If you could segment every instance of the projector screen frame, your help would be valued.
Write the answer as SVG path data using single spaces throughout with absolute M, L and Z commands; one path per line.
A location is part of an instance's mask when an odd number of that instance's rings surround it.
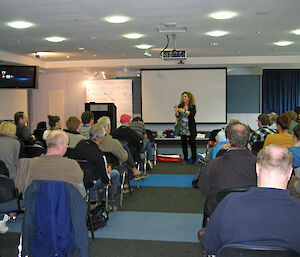
M 190 68 L 186 67 L 188 68 L 145 68 L 140 70 L 141 88 L 141 116 L 143 119 L 143 107 L 142 100 L 143 96 L 142 77 L 143 71 L 150 71 L 169 70 L 221 70 L 221 69 L 225 70 L 225 77 L 226 75 L 225 84 L 225 95 L 226 99 L 225 110 L 226 113 L 225 118 L 225 122 L 196 122 L 196 124 L 201 124 L 205 125 L 214 124 L 227 124 L 227 67 L 202 67 L 198 68 L 192 67 L 194 68 Z M 166 124 L 167 125 L 176 123 L 174 122 L 145 122 L 145 124 L 162 125 Z

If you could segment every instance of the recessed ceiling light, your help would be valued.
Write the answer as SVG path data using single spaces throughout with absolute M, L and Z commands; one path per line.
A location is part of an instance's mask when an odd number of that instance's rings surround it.
M 230 11 L 218 11 L 220 12 L 215 12 L 210 14 L 210 18 L 211 17 L 215 19 L 229 19 L 234 17 L 238 14 L 237 13 Z
M 94 54 L 92 55 L 95 57 L 98 55 Z
M 143 34 L 135 33 L 128 33 L 130 34 L 126 34 L 122 36 L 128 39 L 138 39 L 144 37 L 144 35 Z
M 7 25 L 13 28 L 20 29 L 26 29 L 33 26 L 34 24 L 30 22 L 24 21 L 15 21 L 11 22 L 8 22 Z
M 228 32 L 224 31 L 213 31 L 205 33 L 210 36 L 217 37 L 226 35 Z
M 71 58 L 69 57 L 71 56 L 66 56 L 67 59 Z
M 106 21 L 110 23 L 116 23 L 114 24 L 120 23 L 124 23 L 128 21 L 129 19 L 129 17 L 123 16 L 108 16 L 110 17 L 106 17 L 105 20 Z
M 300 29 L 296 29 L 298 30 L 293 30 L 292 33 L 296 35 L 300 35 Z
M 79 46 L 78 50 L 84 50 L 86 48 L 80 47 Z
M 278 46 L 287 46 L 293 44 L 293 42 L 289 41 L 280 41 L 273 43 Z
M 217 46 L 219 44 L 215 42 L 212 43 L 209 43 L 209 45 L 213 47 L 213 46 Z
M 145 44 L 142 44 L 134 46 L 139 49 L 143 49 L 144 50 L 149 49 L 153 47 L 152 45 Z
M 66 38 L 57 36 L 53 36 L 55 37 L 50 37 L 44 38 L 48 41 L 54 43 L 58 43 L 63 41 L 67 39 Z

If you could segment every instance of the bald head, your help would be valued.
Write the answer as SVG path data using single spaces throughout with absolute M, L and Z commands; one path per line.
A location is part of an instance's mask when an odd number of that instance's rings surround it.
M 228 142 L 231 148 L 245 148 L 249 142 L 250 132 L 249 128 L 246 125 L 242 124 L 236 124 L 236 123 L 226 127 L 225 134 L 226 132 L 226 138 L 227 138 L 229 142 Z
M 69 140 L 68 135 L 64 132 L 60 130 L 53 130 L 55 131 L 51 131 L 46 140 L 47 150 L 47 154 L 53 154 L 64 155 L 67 149 Z
M 265 148 L 264 148 L 258 153 L 257 160 L 257 166 L 256 164 L 258 180 L 258 185 L 262 187 L 270 187 L 275 188 L 286 189 L 288 182 L 290 178 L 293 166 L 293 158 L 291 153 L 285 148 L 279 146 L 271 145 Z

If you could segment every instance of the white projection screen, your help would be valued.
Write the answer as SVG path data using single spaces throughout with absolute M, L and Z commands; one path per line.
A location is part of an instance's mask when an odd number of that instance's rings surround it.
M 173 107 L 179 103 L 182 92 L 189 91 L 194 94 L 196 102 L 196 108 L 197 112 L 195 117 L 196 123 L 226 123 L 226 78 L 227 72 L 226 68 L 216 68 L 212 69 L 209 68 L 205 69 L 174 69 L 154 70 L 141 70 L 142 92 L 142 116 L 145 123 L 174 123 L 175 121 L 174 111 Z

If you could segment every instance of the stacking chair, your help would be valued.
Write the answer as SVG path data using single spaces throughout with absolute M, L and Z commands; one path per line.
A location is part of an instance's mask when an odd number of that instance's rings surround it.
M 218 205 L 228 194 L 233 193 L 240 193 L 248 191 L 251 188 L 249 187 L 242 187 L 240 188 L 232 188 L 223 190 L 219 192 L 218 193 L 216 197 L 216 199 L 214 208 L 215 210 Z
M 37 157 L 41 155 L 46 153 L 46 149 L 44 147 L 37 145 L 25 145 L 25 156 L 28 158 L 32 158 Z
M 299 256 L 298 254 L 291 250 L 284 248 L 273 246 L 259 246 L 239 244 L 230 244 L 222 247 L 218 252 L 217 257 L 271 257 L 295 257 Z
M 293 171 L 296 177 L 300 179 L 300 167 L 295 167 L 294 166 Z
M 21 212 L 25 205 L 23 200 L 20 200 L 20 198 L 16 188 L 15 187 L 14 181 L 6 176 L 2 175 L 0 175 L 0 213 Z
M 103 152 L 104 156 L 106 157 L 107 161 L 109 164 L 113 169 L 117 169 L 120 173 L 120 182 L 121 186 L 120 195 L 120 207 L 122 207 L 123 201 L 124 187 L 125 183 L 127 183 L 131 194 L 130 178 L 126 168 L 121 167 L 119 164 L 119 159 L 113 154 L 109 152 Z
M 86 191 L 86 199 L 85 199 L 88 206 L 88 209 L 87 214 L 91 225 L 91 229 L 92 239 L 95 240 L 94 233 L 94 229 L 91 217 L 90 208 L 91 202 L 90 195 L 90 191 L 93 190 L 93 186 L 95 185 L 95 169 L 97 169 L 97 168 L 93 163 L 89 162 L 90 161 L 76 159 L 76 160 L 80 166 L 84 173 L 84 178 L 83 180 Z M 108 211 L 109 190 L 109 185 L 103 185 L 104 190 L 105 194 L 105 210 Z M 100 196 L 99 199 L 100 201 Z

